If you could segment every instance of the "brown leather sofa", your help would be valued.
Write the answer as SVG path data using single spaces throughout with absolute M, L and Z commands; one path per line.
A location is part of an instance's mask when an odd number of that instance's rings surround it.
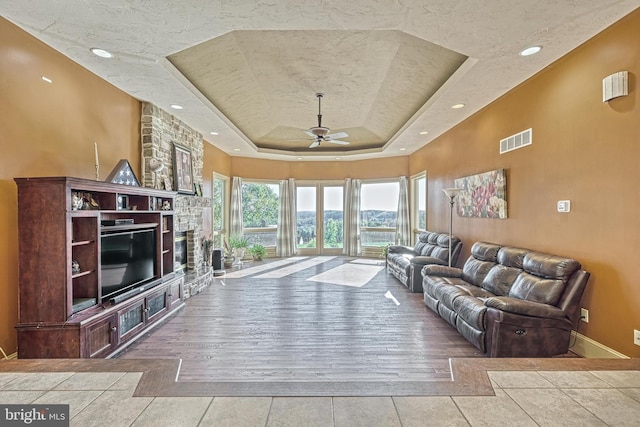
M 580 302 L 590 275 L 581 269 L 581 264 L 575 260 L 519 248 L 477 241 L 472 247 L 471 254 L 462 269 L 431 265 L 425 266 L 422 271 L 425 304 L 458 330 L 468 341 L 491 357 L 547 357 L 567 353 L 572 329 L 576 327 L 579 320 Z
M 426 231 L 419 234 L 418 239 L 414 247 L 398 245 L 392 245 L 388 247 L 386 262 L 387 271 L 391 273 L 413 292 L 422 292 L 422 269 L 425 265 L 434 264 L 448 266 L 449 234 Z M 452 235 L 452 264 L 454 266 L 461 251 L 462 243 L 458 237 Z

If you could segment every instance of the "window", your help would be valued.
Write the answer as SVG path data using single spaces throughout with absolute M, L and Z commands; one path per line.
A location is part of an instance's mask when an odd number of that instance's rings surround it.
M 214 247 L 219 248 L 223 247 L 222 237 L 228 228 L 228 219 L 226 214 L 227 210 L 228 192 L 228 188 L 229 178 L 213 173 L 213 219 L 214 241 Z
M 411 201 L 412 210 L 411 219 L 414 238 L 422 231 L 426 231 L 426 174 L 424 171 L 423 173 L 413 176 L 411 180 L 412 203 Z
M 260 244 L 266 247 L 275 247 L 276 243 L 279 201 L 279 184 L 271 182 L 244 182 L 242 186 L 242 196 L 243 236 L 249 240 L 251 244 Z
M 366 247 L 383 247 L 394 243 L 396 231 L 398 201 L 399 197 L 399 181 L 391 182 L 363 182 L 361 187 L 360 208 L 361 243 L 364 253 Z

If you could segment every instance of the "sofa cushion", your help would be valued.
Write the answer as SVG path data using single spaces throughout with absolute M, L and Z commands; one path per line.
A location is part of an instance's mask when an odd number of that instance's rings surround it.
M 465 285 L 455 285 L 460 289 L 466 292 L 470 296 L 474 296 L 472 297 L 487 299 L 485 298 L 495 297 L 496 295 L 480 287 L 470 284 Z
M 499 251 L 497 255 L 497 262 L 505 266 L 516 268 L 522 270 L 523 266 L 524 259 L 527 254 L 531 253 L 531 251 L 526 249 L 513 247 L 502 247 Z
M 484 278 L 481 287 L 492 293 L 499 296 L 504 296 L 508 295 L 511 288 L 517 277 L 522 271 L 521 269 L 498 264 L 491 268 Z
M 525 272 L 519 274 L 509 292 L 508 296 L 514 298 L 546 304 L 556 305 L 565 287 L 565 282 L 557 279 L 544 279 Z
M 460 318 L 464 320 L 469 325 L 478 330 L 484 330 L 485 328 L 484 318 L 487 308 L 482 300 L 472 296 L 460 296 L 453 301 L 453 308 Z
M 490 243 L 484 242 L 475 242 L 471 249 L 471 255 L 475 258 L 482 261 L 489 261 L 495 263 L 497 262 L 497 256 L 499 251 L 502 246 Z
M 479 260 L 471 256 L 465 263 L 462 270 L 462 278 L 468 282 L 481 287 L 483 281 L 485 277 L 492 267 L 496 266 L 495 262 L 485 261 Z
M 565 281 L 576 271 L 581 268 L 581 264 L 575 260 L 547 254 L 534 252 L 530 252 L 525 257 L 523 263 L 523 269 L 527 272 L 537 276 L 541 276 L 545 278 L 554 279 L 559 279 Z

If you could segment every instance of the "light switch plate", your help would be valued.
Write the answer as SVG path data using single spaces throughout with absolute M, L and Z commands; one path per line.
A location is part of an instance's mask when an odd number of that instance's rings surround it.
M 570 200 L 561 200 L 557 202 L 557 212 L 567 213 L 570 212 Z

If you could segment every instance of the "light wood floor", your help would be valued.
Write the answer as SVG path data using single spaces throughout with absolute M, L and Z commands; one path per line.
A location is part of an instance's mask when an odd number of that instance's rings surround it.
M 120 359 L 182 359 L 178 381 L 184 382 L 275 383 L 288 388 L 293 383 L 305 383 L 310 387 L 322 388 L 330 383 L 392 383 L 410 385 L 418 382 L 451 381 L 449 358 L 484 357 L 479 351 L 424 305 L 421 294 L 412 294 L 383 268 L 371 281 L 361 288 L 307 281 L 310 277 L 355 260 L 347 257 L 337 257 L 328 261 L 281 278 L 259 278 L 265 271 L 240 278 L 216 278 L 215 283 L 201 293 L 187 300 L 185 309 L 120 355 Z M 401 305 L 384 296 L 387 291 L 391 292 Z M 246 269 L 263 263 L 244 263 Z

